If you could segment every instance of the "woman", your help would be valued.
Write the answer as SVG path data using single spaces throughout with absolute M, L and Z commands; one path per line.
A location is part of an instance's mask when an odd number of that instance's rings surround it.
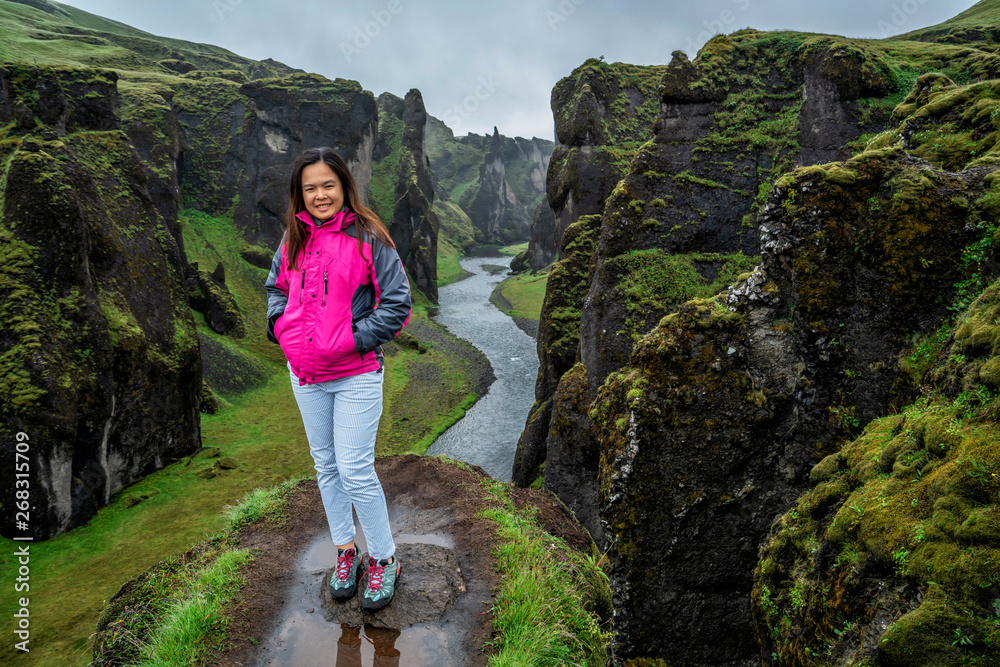
M 301 413 L 333 541 L 338 550 L 337 565 L 330 581 L 331 595 L 340 602 L 351 598 L 356 592 L 360 556 L 354 542 L 353 504 L 367 542 L 369 559 L 361 606 L 368 610 L 377 610 L 391 602 L 400 570 L 389 524 L 384 493 L 374 469 L 374 446 L 382 405 L 383 359 L 381 344 L 393 339 L 409 321 L 411 304 L 409 284 L 392 240 L 378 217 L 361 202 L 354 179 L 343 160 L 332 149 L 326 147 L 304 151 L 295 161 L 290 184 L 290 199 L 284 222 L 285 233 L 265 285 L 268 298 L 268 338 L 279 343 L 287 359 L 293 392 Z

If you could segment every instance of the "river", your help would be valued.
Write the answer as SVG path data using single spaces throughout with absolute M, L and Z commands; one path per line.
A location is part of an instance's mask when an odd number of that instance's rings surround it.
M 504 266 L 508 271 L 511 257 L 507 256 L 467 257 L 460 260 L 461 266 L 474 275 L 439 289 L 439 308 L 434 319 L 457 336 L 470 342 L 484 353 L 492 365 L 497 379 L 461 420 L 440 436 L 426 452 L 431 455 L 439 454 L 480 466 L 495 479 L 510 481 L 517 443 L 534 399 L 534 387 L 538 366 L 535 340 L 518 328 L 512 319 L 493 305 L 489 299 L 493 289 L 505 278 L 507 270 L 492 275 L 483 265 Z

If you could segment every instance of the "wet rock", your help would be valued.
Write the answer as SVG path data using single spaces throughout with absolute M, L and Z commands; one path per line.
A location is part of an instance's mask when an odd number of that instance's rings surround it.
M 463 577 L 454 554 L 450 549 L 431 544 L 402 544 L 397 546 L 396 554 L 402 567 L 393 600 L 388 606 L 376 612 L 367 612 L 361 607 L 362 580 L 367 568 L 368 557 L 365 553 L 359 573 L 358 594 L 345 604 L 333 601 L 329 594 L 329 582 L 333 569 L 329 570 L 322 580 L 322 600 L 328 621 L 358 625 L 369 623 L 379 627 L 401 629 L 440 618 L 446 610 L 466 589 Z

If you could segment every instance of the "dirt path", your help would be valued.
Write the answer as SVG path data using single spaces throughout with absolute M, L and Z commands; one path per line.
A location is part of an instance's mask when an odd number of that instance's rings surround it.
M 448 651 L 439 661 L 419 662 L 404 657 L 401 664 L 486 665 L 488 657 L 483 648 L 492 637 L 492 592 L 498 582 L 492 553 L 496 543 L 492 522 L 474 516 L 493 501 L 479 483 L 485 474 L 466 470 L 430 457 L 402 456 L 377 459 L 376 467 L 386 493 L 395 530 L 403 540 L 396 545 L 403 567 L 396 599 L 385 609 L 373 615 L 362 613 L 357 602 L 342 606 L 322 598 L 332 562 L 326 562 L 309 572 L 301 571 L 303 553 L 314 553 L 320 540 L 329 541 L 327 524 L 315 481 L 305 482 L 287 498 L 289 519 L 284 529 L 258 524 L 243 533 L 239 546 L 256 548 L 260 554 L 245 572 L 249 583 L 242 589 L 242 602 L 229 612 L 230 628 L 226 651 L 211 655 L 204 664 L 246 667 L 271 664 L 331 664 L 340 647 L 342 623 L 364 627 L 364 633 L 377 648 L 388 627 L 391 640 L 411 626 L 427 628 Z M 583 549 L 590 542 L 554 498 L 541 492 L 516 489 L 515 503 L 536 505 L 539 524 Z M 294 618 L 328 632 L 311 633 L 280 632 Z M 310 646 L 288 646 L 298 640 Z M 420 535 L 429 536 L 423 544 Z

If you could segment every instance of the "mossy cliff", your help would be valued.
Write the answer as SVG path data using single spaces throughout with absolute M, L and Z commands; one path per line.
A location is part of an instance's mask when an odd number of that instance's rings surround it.
M 176 220 L 164 219 L 150 191 L 148 173 L 128 135 L 122 130 L 115 72 L 105 70 L 5 65 L 0 71 L 3 103 L 0 107 L 0 233 L 2 310 L 6 325 L 2 338 L 2 413 L 11 462 L 15 432 L 25 432 L 30 439 L 31 527 L 35 539 L 47 538 L 87 520 L 121 487 L 200 446 L 198 408 L 202 383 L 198 342 L 184 284 L 187 264 L 175 238 Z M 19 534 L 11 510 L 2 526 L 4 536 Z M 14 498 L 14 475 L 0 483 L 4 498 Z
M 873 141 L 906 149 L 952 171 L 948 178 L 983 179 L 983 194 L 953 192 L 953 203 L 968 208 L 964 231 L 972 235 L 958 257 L 931 257 L 929 244 L 921 244 L 921 263 L 957 271 L 953 295 L 924 291 L 921 278 L 897 277 L 898 289 L 924 293 L 948 307 L 952 314 L 938 329 L 915 334 L 909 346 L 886 359 L 906 393 L 920 397 L 906 406 L 902 400 L 871 422 L 860 436 L 820 461 L 810 472 L 811 487 L 774 526 L 756 570 L 752 601 L 757 633 L 765 665 L 953 665 L 997 663 L 1000 622 L 996 530 L 999 384 L 996 337 L 1000 284 L 991 281 L 998 274 L 996 160 L 998 129 L 993 113 L 997 91 L 994 80 L 959 87 L 944 75 L 926 75 L 895 112 L 901 125 Z M 929 208 L 924 195 L 936 183 L 934 170 L 899 178 L 902 188 L 892 207 Z M 933 233 L 945 232 L 936 219 Z
M 673 655 L 700 664 L 734 664 L 757 653 L 749 618 L 749 590 L 758 547 L 774 517 L 798 496 L 810 467 L 859 432 L 867 422 L 914 398 L 910 376 L 891 362 L 909 346 L 910 337 L 931 335 L 947 320 L 956 285 L 969 275 L 961 260 L 965 249 L 982 237 L 974 204 L 986 190 L 986 170 L 971 170 L 958 175 L 942 171 L 896 148 L 864 153 L 848 162 L 793 171 L 769 194 L 760 222 L 762 266 L 722 295 L 690 303 L 664 320 L 636 345 L 628 366 L 610 375 L 589 412 L 601 444 L 599 492 L 619 610 L 616 620 L 623 655 Z M 659 573 L 655 585 L 647 580 L 650 569 Z
M 437 243 L 440 224 L 433 209 L 434 192 L 424 140 L 425 127 L 427 115 L 420 92 L 414 88 L 407 94 L 402 106 L 400 119 L 402 130 L 394 198 L 395 204 L 389 228 L 403 262 L 415 284 L 433 303 L 437 303 Z
M 527 259 L 536 270 L 556 256 L 558 261 L 549 278 L 538 337 L 539 373 L 536 382 L 536 399 L 519 442 L 513 476 L 517 484 L 530 485 L 538 475 L 540 465 L 545 459 L 553 396 L 561 377 L 577 360 L 580 312 L 590 282 L 591 256 L 594 252 L 599 222 L 605 199 L 627 171 L 628 164 L 640 144 L 652 137 L 652 124 L 658 110 L 657 86 L 665 67 L 643 67 L 590 59 L 554 87 L 551 100 L 559 143 L 552 154 L 546 177 L 546 197 L 549 208 L 535 211 Z M 568 500 L 577 512 L 586 512 L 575 499 Z M 587 525 L 595 535 L 599 528 L 595 520 Z
M 954 83 L 996 73 L 997 58 L 990 50 L 901 41 L 854 40 L 829 36 L 744 30 L 711 39 L 692 62 L 679 51 L 662 74 L 653 136 L 630 152 L 627 173 L 602 203 L 601 219 L 585 261 L 573 256 L 578 283 L 554 270 L 540 327 L 537 399 L 520 442 L 513 475 L 519 484 L 533 483 L 543 462 L 545 484 L 572 508 L 607 552 L 618 597 L 615 623 L 620 657 L 656 657 L 696 664 L 742 664 L 758 653 L 750 619 L 751 572 L 769 524 L 802 492 L 810 466 L 857 435 L 865 424 L 912 401 L 919 391 L 913 376 L 891 362 L 918 336 L 930 336 L 984 286 L 985 275 L 966 252 L 985 243 L 997 214 L 993 188 L 995 96 L 991 82 L 961 86 Z M 553 113 L 576 141 L 594 141 L 626 114 L 599 124 L 600 96 L 583 90 L 576 106 Z M 559 146 L 548 170 L 550 186 L 561 169 Z M 731 303 L 709 297 L 735 283 Z M 697 297 L 677 315 L 668 315 L 680 302 Z M 741 271 L 753 275 L 749 283 L 738 283 Z
M 342 153 L 368 192 L 377 117 L 374 98 L 356 83 L 306 74 L 272 61 L 253 61 L 212 46 L 160 38 L 64 5 L 40 1 L 28 3 L 0 2 L 0 56 L 9 63 L 0 72 L 0 200 L 5 268 L 4 307 L 10 322 L 3 347 L 3 408 L 10 437 L 21 429 L 33 439 L 32 490 L 38 493 L 31 519 L 36 538 L 50 537 L 89 519 L 117 490 L 200 446 L 198 409 L 213 410 L 218 403 L 202 381 L 202 363 L 215 365 L 211 378 L 223 378 L 233 357 L 227 340 L 208 338 L 208 328 L 196 333 L 192 307 L 203 312 L 213 330 L 239 336 L 252 331 L 250 346 L 261 353 L 260 287 L 279 237 L 290 163 L 301 148 L 330 144 Z M 187 261 L 180 207 L 220 246 L 195 251 L 213 259 L 199 270 Z M 245 390 L 230 371 L 229 382 L 212 382 L 235 392 Z M 266 372 L 258 358 L 252 365 L 257 384 Z M 3 534 L 13 533 L 11 512 Z M 239 290 L 231 293 L 224 272 Z
M 344 158 L 357 181 L 362 199 L 368 199 L 371 185 L 372 156 L 377 134 L 377 109 L 374 97 L 356 82 L 339 79 L 332 81 L 318 75 L 301 73 L 237 83 L 211 73 L 192 79 L 193 71 L 170 85 L 175 92 L 171 102 L 185 136 L 187 147 L 180 156 L 180 180 L 186 206 L 214 214 L 232 214 L 246 241 L 276 248 L 281 236 L 281 220 L 287 200 L 288 178 L 291 163 L 302 150 L 318 146 L 331 146 Z

